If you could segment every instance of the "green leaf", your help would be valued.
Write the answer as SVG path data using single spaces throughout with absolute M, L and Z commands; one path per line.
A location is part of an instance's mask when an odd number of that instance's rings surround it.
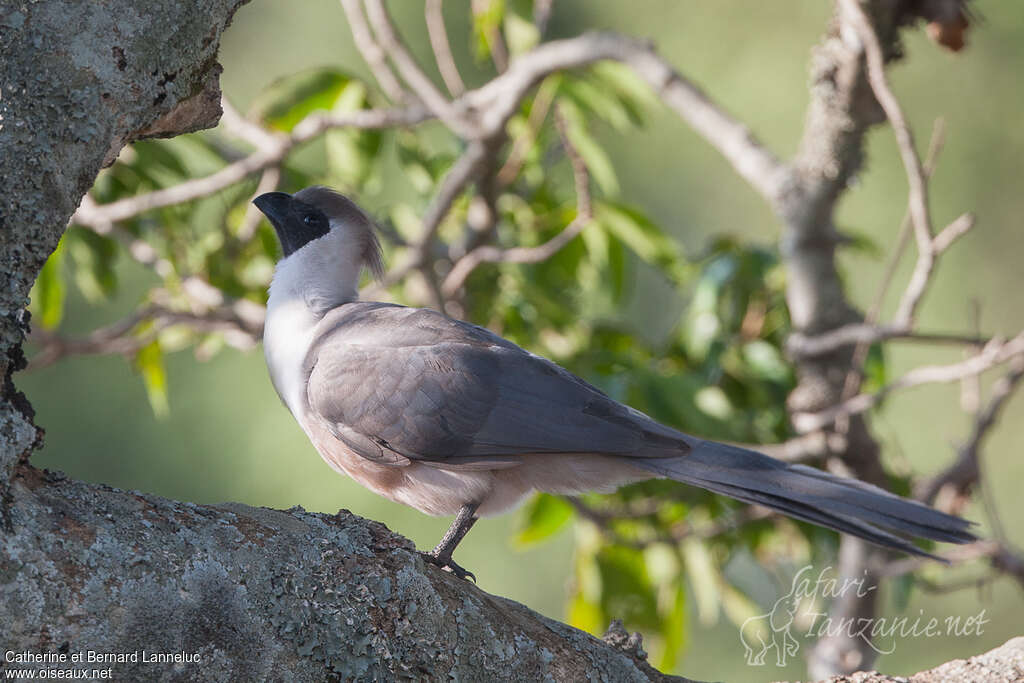
M 857 231 L 842 230 L 843 245 L 850 250 L 859 253 L 876 260 L 881 258 L 885 253 L 882 247 L 868 233 Z
M 117 290 L 117 279 L 114 267 L 118 252 L 117 244 L 112 240 L 85 229 L 72 227 L 65 234 L 67 249 L 75 264 L 74 276 L 77 287 L 90 302 L 95 303 L 108 298 Z
M 295 125 L 312 112 L 319 110 L 330 111 L 335 105 L 346 86 L 357 81 L 352 75 L 337 69 L 321 67 L 307 70 L 279 79 L 266 88 L 255 100 L 250 108 L 249 116 L 262 121 L 279 130 L 290 132 Z
M 661 631 L 664 641 L 664 645 L 659 661 L 658 668 L 663 671 L 670 671 L 674 669 L 686 645 L 686 594 L 684 585 L 680 582 L 671 592 L 671 603 L 663 612 Z
M 607 626 L 607 620 L 599 605 L 588 601 L 580 594 L 576 594 L 570 600 L 567 610 L 567 620 L 571 626 L 595 635 L 600 635 Z
M 581 109 L 591 112 L 617 129 L 621 131 L 629 128 L 634 122 L 633 114 L 616 95 L 613 91 L 603 88 L 596 82 L 581 78 L 565 78 L 561 84 L 560 91 L 563 95 L 572 99 Z
M 754 628 L 760 631 L 765 630 L 765 624 L 760 620 L 751 618 L 764 614 L 765 610 L 759 606 L 743 593 L 727 582 L 721 581 L 720 586 L 722 607 L 726 615 L 733 624 L 741 628 Z
M 699 410 L 707 415 L 726 422 L 734 413 L 733 407 L 728 397 L 721 387 L 714 385 L 711 385 L 700 388 L 696 393 L 694 399 Z
M 698 618 L 704 626 L 714 626 L 718 620 L 721 598 L 718 586 L 720 582 L 720 576 L 707 546 L 703 541 L 692 537 L 684 540 L 681 545 L 682 552 L 688 575 L 692 584 L 697 605 Z
M 505 14 L 505 0 L 482 0 L 473 4 L 473 33 L 475 49 L 475 55 L 478 60 L 484 60 L 489 56 L 493 39 L 498 33 Z
M 773 382 L 787 382 L 791 376 L 790 368 L 783 358 L 778 348 L 763 340 L 757 339 L 744 345 L 742 351 L 743 358 L 756 377 Z
M 887 372 L 884 348 L 882 344 L 877 343 L 870 346 L 864 364 L 864 382 L 861 388 L 861 392 L 871 393 L 876 392 L 887 384 Z
M 616 196 L 620 190 L 613 164 L 607 154 L 601 146 L 590 134 L 587 129 L 585 119 L 580 109 L 570 99 L 562 98 L 559 102 L 559 106 L 564 116 L 566 124 L 566 132 L 570 142 L 583 160 L 591 176 L 604 193 L 609 196 Z
M 511 56 L 517 56 L 530 50 L 540 42 L 540 34 L 535 24 L 531 21 L 514 12 L 508 12 L 505 17 L 504 28 L 506 42 Z
M 642 80 L 632 68 L 622 63 L 610 60 L 606 60 L 593 65 L 590 70 L 592 77 L 596 79 L 600 86 L 604 87 L 618 94 L 623 104 L 630 112 L 635 125 L 642 124 L 642 110 L 651 109 L 659 105 L 660 101 L 645 81 Z
M 612 238 L 599 224 L 595 224 L 582 231 L 581 236 L 591 264 L 603 275 L 598 286 L 610 288 L 613 303 L 620 303 L 625 287 L 625 267 L 624 250 L 620 240 Z
M 675 242 L 645 216 L 637 210 L 618 204 L 598 201 L 595 207 L 595 218 L 603 227 L 620 240 L 644 261 L 657 266 L 671 274 L 676 274 L 680 265 L 680 251 Z
M 383 137 L 381 131 L 342 128 L 328 131 L 325 135 L 325 139 L 329 171 L 335 184 L 347 187 L 357 187 L 369 178 L 380 150 Z M 345 84 L 339 92 L 332 109 L 336 113 L 343 113 L 355 111 L 365 107 L 367 103 L 367 88 L 362 82 L 353 80 Z
M 572 517 L 573 509 L 569 503 L 562 499 L 546 493 L 539 493 L 524 508 L 520 529 L 515 538 L 515 545 L 522 548 L 537 544 L 553 535 L 563 528 Z
M 176 184 L 189 176 L 189 171 L 183 160 L 178 154 L 177 146 L 167 141 L 153 140 L 138 141 L 132 147 L 134 160 L 131 164 L 132 170 L 147 179 L 152 185 L 160 187 Z
M 660 621 L 657 611 L 657 601 L 647 573 L 643 554 L 636 549 L 619 546 L 606 546 L 597 553 L 597 564 L 601 579 L 601 607 L 604 614 L 621 618 L 624 622 L 644 628 L 657 629 Z
M 452 164 L 452 156 L 448 154 L 439 154 L 430 149 L 423 138 L 409 131 L 398 131 L 395 137 L 397 144 L 398 159 L 403 171 L 415 190 L 422 195 L 430 194 L 441 177 Z
M 907 609 L 916 581 L 915 575 L 911 573 L 907 573 L 892 580 L 890 584 L 890 593 L 893 605 L 893 612 L 900 613 Z
M 57 247 L 47 260 L 40 272 L 30 294 L 33 313 L 45 329 L 54 329 L 59 325 L 63 317 L 66 291 L 63 269 L 65 241 L 63 237 L 58 243 Z
M 169 415 L 169 406 L 167 388 L 167 376 L 161 347 L 158 341 L 155 340 L 138 350 L 135 357 L 135 366 L 141 375 L 145 386 L 149 402 L 155 416 L 159 418 L 163 418 Z

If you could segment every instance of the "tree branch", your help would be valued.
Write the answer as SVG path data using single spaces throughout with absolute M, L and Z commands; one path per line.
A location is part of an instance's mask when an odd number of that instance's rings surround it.
M 588 33 L 574 38 L 548 42 L 513 60 L 505 73 L 463 97 L 468 106 L 479 111 L 482 131 L 489 132 L 500 130 L 517 109 L 523 96 L 546 76 L 556 71 L 582 67 L 603 60 L 615 60 L 627 64 L 657 93 L 667 106 L 685 120 L 732 164 L 739 174 L 773 204 L 781 194 L 788 175 L 785 167 L 745 126 L 714 103 L 699 89 L 660 57 L 650 45 L 613 33 Z
M 405 103 L 409 98 L 388 64 L 385 54 L 374 38 L 363 12 L 360 0 L 340 0 L 348 22 L 350 31 L 358 49 L 374 77 L 388 98 L 395 103 Z
M 474 124 L 463 116 L 423 72 L 399 36 L 384 5 L 382 0 L 363 0 L 367 15 L 377 35 L 380 46 L 393 62 L 402 78 L 416 94 L 429 110 L 450 128 L 464 138 L 478 138 L 479 134 Z
M 974 418 L 971 434 L 959 450 L 956 460 L 942 472 L 915 487 L 915 498 L 932 505 L 940 491 L 950 486 L 958 496 L 963 496 L 980 481 L 980 460 L 982 443 L 995 424 L 1003 408 L 1024 378 L 1024 354 L 1013 357 L 1010 361 L 1010 370 L 992 385 L 990 401 Z
M 839 418 L 860 414 L 878 404 L 893 392 L 926 384 L 953 382 L 977 375 L 1011 360 L 1017 362 L 1015 358 L 1024 354 L 1024 331 L 1005 343 L 993 339 L 979 354 L 961 362 L 947 365 L 922 366 L 909 371 L 895 381 L 882 388 L 873 394 L 860 394 L 818 413 L 798 413 L 793 415 L 794 423 L 800 431 L 811 431 L 825 428 Z
M 330 129 L 339 128 L 379 129 L 411 126 L 430 119 L 432 115 L 421 107 L 415 105 L 402 109 L 361 110 L 343 113 L 314 113 L 299 122 L 288 136 L 265 136 L 254 152 L 208 176 L 189 180 L 174 186 L 100 205 L 94 203 L 81 205 L 71 219 L 70 223 L 102 229 L 111 224 L 130 219 L 144 212 L 209 196 L 243 180 L 250 175 L 279 165 L 292 149 Z M 248 141 L 256 141 L 255 136 L 249 136 Z
M 443 0 L 425 0 L 425 19 L 431 45 L 439 71 L 450 94 L 454 97 L 458 97 L 465 91 L 465 87 L 454 60 L 446 30 L 443 12 Z
M 809 336 L 794 332 L 786 341 L 786 351 L 796 358 L 808 358 L 827 355 L 846 347 L 857 344 L 869 345 L 888 340 L 947 345 L 983 345 L 989 343 L 992 339 L 968 334 L 915 332 L 905 327 L 892 325 L 875 325 L 865 322 L 845 325 L 814 336 Z
M 0 600 L 6 614 L 19 615 L 0 621 L 0 642 L 13 651 L 54 652 L 65 642 L 70 649 L 104 652 L 177 651 L 200 659 L 180 665 L 180 675 L 190 679 L 245 680 L 351 680 L 438 677 L 472 680 L 585 680 L 598 676 L 624 681 L 683 681 L 657 672 L 645 661 L 575 629 L 543 617 L 514 602 L 490 595 L 423 561 L 409 541 L 343 510 L 336 515 L 311 514 L 297 507 L 285 512 L 236 504 L 202 506 L 77 482 L 26 466 L 20 469 L 10 504 L 14 531 L 0 536 L 0 557 L 9 580 L 0 584 Z M 153 680 L 160 665 L 139 661 L 112 665 L 117 680 Z M 41 605 L 60 606 L 40 615 Z

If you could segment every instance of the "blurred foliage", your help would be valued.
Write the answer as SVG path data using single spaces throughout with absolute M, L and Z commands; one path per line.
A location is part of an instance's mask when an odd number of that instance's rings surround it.
M 550 112 L 562 112 L 570 141 L 587 165 L 595 190 L 594 220 L 578 237 L 544 263 L 483 265 L 470 276 L 462 305 L 467 318 L 565 366 L 617 399 L 681 430 L 720 440 L 770 443 L 790 436 L 784 405 L 795 379 L 781 349 L 790 326 L 784 299 L 784 276 L 777 251 L 721 235 L 699 252 L 686 253 L 665 228 L 624 197 L 615 165 L 596 132 L 624 132 L 641 126 L 656 101 L 648 89 L 623 66 L 606 62 L 588 69 L 549 77 L 508 123 L 509 140 L 499 159 L 518 146 L 526 147 L 513 178 L 498 190 L 494 241 L 501 246 L 538 245 L 560 233 L 577 214 L 571 173 Z M 737 624 L 762 611 L 740 586 L 733 585 L 724 568 L 737 553 L 746 552 L 769 564 L 806 561 L 834 551 L 835 535 L 801 523 L 775 519 L 744 520 L 739 503 L 673 482 L 651 480 L 605 496 L 590 495 L 574 503 L 540 494 L 524 506 L 515 542 L 523 546 L 541 543 L 575 522 L 576 553 L 567 613 L 572 624 L 599 634 L 613 617 L 653 637 L 658 667 L 672 669 L 685 645 L 690 601 L 704 625 L 725 617 Z M 186 284 L 192 277 L 205 280 L 230 300 L 244 299 L 263 304 L 279 248 L 272 230 L 264 221 L 249 235 L 241 231 L 257 179 L 251 178 L 209 197 L 140 214 L 104 234 L 73 226 L 40 275 L 31 299 L 37 321 L 50 330 L 59 326 L 69 283 L 91 301 L 101 301 L 119 291 L 115 270 L 120 259 L 139 258 L 137 243 L 148 244 L 155 280 L 137 303 L 188 309 L 193 305 Z M 332 130 L 285 158 L 279 189 L 291 192 L 315 183 L 337 187 L 358 200 L 379 194 L 383 180 L 397 166 L 407 189 L 380 217 L 386 237 L 416 238 L 421 216 L 463 145 L 436 121 L 408 130 Z M 247 152 L 237 141 L 220 131 L 132 145 L 98 179 L 91 194 L 100 205 L 168 187 L 215 172 Z M 346 112 L 385 105 L 374 86 L 336 68 L 306 70 L 269 85 L 248 110 L 248 118 L 270 129 L 286 132 L 317 111 Z M 226 344 L 223 333 L 172 325 L 139 349 L 132 360 L 157 416 L 171 409 L 163 353 L 189 347 L 207 359 Z M 665 339 L 654 339 L 623 315 L 638 268 L 653 269 L 689 302 Z M 470 39 L 477 59 L 487 59 L 496 31 L 502 31 L 514 55 L 538 40 L 522 4 L 490 0 L 475 14 Z M 449 245 L 464 239 L 469 194 L 457 200 L 438 234 Z M 416 288 L 403 282 L 392 287 L 390 297 L 416 306 L 424 303 Z M 869 384 L 884 382 L 884 359 L 875 348 L 868 367 Z M 405 246 L 397 239 L 384 239 L 387 261 L 401 262 Z M 142 339 L 151 329 L 143 319 L 130 332 Z

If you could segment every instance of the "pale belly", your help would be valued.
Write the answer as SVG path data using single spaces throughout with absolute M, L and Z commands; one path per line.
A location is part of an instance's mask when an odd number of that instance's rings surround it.
M 492 470 L 450 470 L 414 462 L 407 466 L 384 466 L 366 459 L 353 452 L 323 427 L 310 425 L 306 432 L 320 454 L 333 469 L 350 477 L 368 489 L 386 498 L 412 507 L 428 515 L 449 516 L 456 514 L 465 504 L 478 503 L 477 516 L 486 517 L 502 513 L 521 503 L 526 496 L 535 491 L 572 495 L 590 491 L 610 492 L 627 483 L 653 478 L 651 473 L 633 466 L 624 458 L 584 454 L 551 454 L 526 456 L 522 465 Z

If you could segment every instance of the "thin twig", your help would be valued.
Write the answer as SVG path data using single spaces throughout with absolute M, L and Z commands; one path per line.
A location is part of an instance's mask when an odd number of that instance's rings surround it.
M 958 217 L 939 233 L 930 244 L 929 249 L 923 257 L 920 253 L 909 282 L 893 317 L 894 324 L 909 326 L 913 324 L 916 311 L 927 289 L 938 258 L 954 241 L 971 230 L 975 224 L 974 214 L 967 213 Z
M 885 298 L 910 239 L 912 227 L 909 206 L 901 222 L 896 243 L 873 301 L 865 316 L 864 324 L 874 326 L 878 321 Z M 855 394 L 861 383 L 864 366 L 872 341 L 860 341 L 855 348 L 851 358 L 850 366 L 841 395 L 842 400 L 848 398 Z M 925 179 L 931 178 L 945 142 L 945 121 L 939 117 L 934 123 L 924 167 Z
M 428 31 L 430 42 L 438 68 L 446 87 L 453 97 L 459 97 L 465 90 L 465 86 L 457 67 L 452 53 L 445 25 L 443 11 L 443 0 L 425 0 L 425 19 Z
M 917 487 L 915 497 L 927 503 L 931 504 L 945 487 L 952 486 L 958 495 L 964 495 L 980 481 L 980 460 L 983 441 L 995 424 L 1001 411 L 1024 377 L 1024 355 L 1018 355 L 1011 359 L 1009 372 L 992 384 L 990 401 L 974 418 L 971 434 L 959 450 L 956 460 L 946 469 Z
M 547 260 L 575 238 L 591 222 L 593 215 L 591 197 L 589 187 L 589 173 L 584 161 L 569 139 L 564 119 L 556 109 L 555 122 L 564 149 L 572 167 L 577 201 L 577 214 L 567 227 L 543 244 L 531 247 L 517 247 L 502 249 L 488 245 L 479 246 L 466 254 L 455 263 L 442 285 L 442 293 L 447 297 L 454 295 L 463 285 L 471 273 L 482 263 L 535 263 Z
M 348 22 L 355 43 L 374 77 L 388 98 L 395 103 L 406 103 L 409 98 L 388 64 L 385 54 L 374 38 L 371 30 L 367 23 L 359 0 L 340 0 Z
M 411 247 L 410 252 L 405 260 L 387 273 L 381 281 L 372 285 L 362 293 L 366 296 L 373 296 L 399 282 L 412 271 L 419 269 L 429 263 L 437 233 L 452 204 L 471 182 L 490 152 L 488 146 L 481 142 L 472 142 L 448 172 L 442 181 L 436 195 L 424 214 L 422 231 Z
M 831 424 L 838 418 L 862 413 L 877 405 L 893 392 L 921 385 L 957 381 L 969 376 L 982 373 L 1006 362 L 1024 353 L 1024 331 L 1005 343 L 993 339 L 978 355 L 957 363 L 946 365 L 924 366 L 913 369 L 873 394 L 860 394 L 827 409 L 814 413 L 798 413 L 793 416 L 794 424 L 800 433 L 821 429 Z
M 810 336 L 799 333 L 792 334 L 786 342 L 787 352 L 798 358 L 811 358 L 828 354 L 850 345 L 859 344 L 869 345 L 883 341 L 901 341 L 948 345 L 985 345 L 992 339 L 969 334 L 916 332 L 903 327 L 897 327 L 890 325 L 874 325 L 865 322 L 848 324 L 818 335 Z
M 132 355 L 158 338 L 163 331 L 175 325 L 185 325 L 194 331 L 231 333 L 227 341 L 238 347 L 248 349 L 256 345 L 262 333 L 262 323 L 238 314 L 232 306 L 225 306 L 203 313 L 174 310 L 150 304 L 107 326 L 97 329 L 82 337 L 74 338 L 63 337 L 54 332 L 42 329 L 34 329 L 28 341 L 39 346 L 39 350 L 31 358 L 27 369 L 31 371 L 46 367 L 69 355 Z M 142 324 L 147 324 L 144 330 L 138 331 Z
M 928 190 L 924 168 L 915 148 L 913 133 L 904 115 L 898 100 L 890 88 L 885 72 L 885 58 L 880 41 L 865 11 L 857 0 L 841 0 L 849 19 L 865 47 L 868 81 L 876 97 L 892 126 L 909 183 L 909 210 L 918 245 L 919 255 L 925 255 L 931 252 L 932 232 L 928 201 Z
M 545 35 L 553 9 L 553 0 L 534 0 L 533 5 L 533 22 L 537 29 L 538 33 L 541 38 Z
M 537 136 L 557 93 L 557 82 L 550 78 L 541 83 L 534 98 L 528 118 L 526 131 L 514 140 L 512 149 L 497 175 L 498 185 L 505 186 L 512 182 L 518 175 L 531 146 L 534 142 Z
M 466 139 L 475 139 L 480 137 L 479 132 L 473 122 L 463 116 L 424 73 L 409 52 L 394 26 L 382 0 L 364 0 L 367 16 L 377 35 L 380 46 L 393 62 L 402 78 L 430 111 L 440 119 L 454 132 Z
M 236 243 L 247 244 L 253 237 L 264 215 L 250 202 L 246 207 L 245 213 L 235 236 Z M 271 166 L 264 171 L 256 188 L 255 197 L 260 195 L 277 190 L 281 180 L 281 170 L 279 166 Z
M 952 563 L 959 563 L 977 559 L 990 558 L 999 554 L 1003 550 L 998 542 L 986 539 L 963 545 L 953 547 L 938 554 L 939 557 Z M 878 572 L 878 577 L 891 578 L 898 577 L 915 571 L 931 560 L 927 558 L 912 556 L 914 557 L 901 557 L 885 564 Z

